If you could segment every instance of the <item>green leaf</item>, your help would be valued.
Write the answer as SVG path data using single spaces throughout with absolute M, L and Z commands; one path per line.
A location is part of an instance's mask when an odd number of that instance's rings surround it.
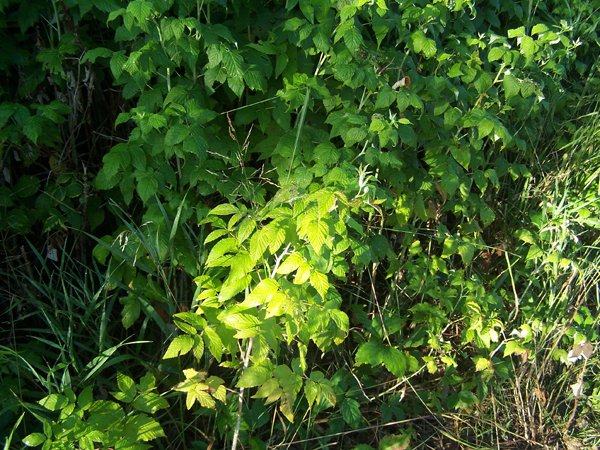
M 466 145 L 461 146 L 451 146 L 450 149 L 452 155 L 454 159 L 466 169 L 468 170 L 471 157 L 471 148 Z
M 125 424 L 125 434 L 132 434 L 136 437 L 136 441 L 142 441 L 147 442 L 165 436 L 164 432 L 158 421 L 144 414 L 139 414 L 129 418 Z
M 474 245 L 469 242 L 464 242 L 459 244 L 458 248 L 458 252 L 460 255 L 465 265 L 469 265 L 471 262 L 473 258 L 475 249 Z
M 362 127 L 352 127 L 345 133 L 344 133 L 342 137 L 346 146 L 350 147 L 365 140 L 367 136 L 367 130 Z
M 226 255 L 230 252 L 237 249 L 237 240 L 234 238 L 226 238 L 219 241 L 214 245 L 209 254 L 205 263 L 206 267 L 215 267 L 225 265 L 227 260 L 231 259 L 232 255 Z
M 395 376 L 400 378 L 404 376 L 408 365 L 406 357 L 403 352 L 395 348 L 391 347 L 387 347 L 384 352 L 383 361 L 385 368 Z
M 523 26 L 520 27 L 515 29 L 509 29 L 508 32 L 508 37 L 511 38 L 520 37 L 525 35 L 525 27 Z
M 44 434 L 40 433 L 32 433 L 27 436 L 22 440 L 23 444 L 27 446 L 28 447 L 35 447 L 40 445 L 46 441 L 46 437 Z
M 136 189 L 142 201 L 146 202 L 153 196 L 158 192 L 158 182 L 156 178 L 156 173 L 149 171 L 145 171 L 137 180 L 137 184 Z
M 38 404 L 51 411 L 57 411 L 64 408 L 69 402 L 67 398 L 63 395 L 59 394 L 51 394 L 38 401 Z
M 256 221 L 250 217 L 246 217 L 240 224 L 238 228 L 236 237 L 240 245 L 244 243 L 249 236 L 253 233 L 256 227 Z
M 294 252 L 284 259 L 284 260 L 277 269 L 278 274 L 286 275 L 296 271 L 305 260 L 301 254 L 297 252 Z
M 81 59 L 80 64 L 84 64 L 89 61 L 93 64 L 97 58 L 104 58 L 112 56 L 113 53 L 109 48 L 98 47 L 93 49 L 87 50 Z
M 355 365 L 357 366 L 365 364 L 370 366 L 375 367 L 383 363 L 385 355 L 385 350 L 383 346 L 376 341 L 370 341 L 360 345 L 357 352 L 355 356 Z
M 153 414 L 162 409 L 167 409 L 169 406 L 169 404 L 166 399 L 165 399 L 158 394 L 153 392 L 147 392 L 141 394 L 137 396 L 132 404 L 135 409 L 142 412 Z
M 272 372 L 269 368 L 258 366 L 253 366 L 246 369 L 241 376 L 236 385 L 236 387 L 243 388 L 249 388 L 259 386 L 263 384 L 268 380 L 271 379 Z
M 209 211 L 208 215 L 225 216 L 235 214 L 240 212 L 239 208 L 236 206 L 232 204 L 228 203 L 224 204 L 221 204 Z
M 501 47 L 494 47 L 489 51 L 488 56 L 488 61 L 492 62 L 501 59 L 505 54 L 507 50 L 503 47 L 499 46 Z
M 341 414 L 343 419 L 345 423 L 354 428 L 359 428 L 363 420 L 363 418 L 360 409 L 360 404 L 355 400 L 351 398 L 344 398 L 340 405 Z
M 519 355 L 525 353 L 526 350 L 523 347 L 518 341 L 514 340 L 509 340 L 506 344 L 504 350 L 503 356 L 506 357 L 515 354 Z
M 169 128 L 165 137 L 165 145 L 170 146 L 176 145 L 184 141 L 188 137 L 189 133 L 189 127 L 183 124 L 176 124 Z
M 133 0 L 128 3 L 126 11 L 134 17 L 138 23 L 145 21 L 153 14 L 153 6 L 151 2 L 144 0 Z
M 20 177 L 14 186 L 13 191 L 19 198 L 25 198 L 30 197 L 35 194 L 38 190 L 40 186 L 40 180 L 36 176 L 25 175 Z
M 165 117 L 163 115 L 159 114 L 153 114 L 149 115 L 147 120 L 149 125 L 154 129 L 157 130 L 161 130 L 161 129 L 166 127 L 167 125 L 167 121 Z
M 520 49 L 521 54 L 523 54 L 528 61 L 533 59 L 538 47 L 534 40 L 529 36 L 525 36 L 521 38 Z
M 311 273 L 311 269 L 310 265 L 306 262 L 302 262 L 304 263 L 301 263 L 297 270 L 295 277 L 293 281 L 294 284 L 298 284 L 300 285 L 306 282 L 309 278 Z
M 203 336 L 205 343 L 209 350 L 216 360 L 220 362 L 223 352 L 224 345 L 220 337 L 213 327 L 207 326 L 203 331 Z
M 279 399 L 283 393 L 283 391 L 277 379 L 271 378 L 262 383 L 262 384 L 255 394 L 251 398 L 266 398 L 265 404 L 269 404 L 279 400 Z
M 509 74 L 504 76 L 503 82 L 503 86 L 506 99 L 508 99 L 519 94 L 520 90 L 520 82 L 517 78 Z
M 120 372 L 117 375 L 117 385 L 121 392 L 131 395 L 132 399 L 135 392 L 135 384 L 134 380 L 130 377 Z
M 268 304 L 275 295 L 279 293 L 279 285 L 277 281 L 271 278 L 265 278 L 259 282 L 256 286 L 247 296 L 242 305 L 249 308 Z
M 318 383 L 316 383 L 310 379 L 305 382 L 304 390 L 304 394 L 308 403 L 309 408 L 311 408 L 316 399 L 320 396 L 321 391 Z
M 239 293 L 245 290 L 249 285 L 251 281 L 251 275 L 242 275 L 238 274 L 234 275 L 233 272 L 225 281 L 222 286 L 218 298 L 218 302 L 224 302 L 232 298 Z M 231 262 L 232 270 L 236 267 L 236 260 L 238 260 L 240 256 L 247 256 L 247 254 L 243 255 L 237 255 L 231 258 Z
M 201 336 L 197 335 L 193 336 L 194 341 L 194 345 L 192 349 L 192 351 L 194 358 L 198 361 L 201 359 L 204 354 L 204 342 Z
M 222 57 L 223 65 L 230 79 L 232 78 L 241 80 L 243 78 L 244 72 L 242 68 L 243 63 L 243 59 L 239 52 L 227 48 L 221 53 Z
M 397 96 L 397 92 L 388 85 L 386 85 L 378 92 L 376 101 L 375 105 L 375 109 L 384 109 L 388 108 L 396 100 Z
M 228 231 L 224 229 L 218 229 L 210 232 L 205 239 L 204 243 L 205 245 L 216 240 L 223 236 L 228 234 Z
M 329 284 L 328 280 L 327 275 L 324 274 L 315 270 L 310 273 L 310 284 L 316 289 L 320 296 L 324 299 L 328 289 L 329 289 Z
M 227 79 L 227 84 L 230 89 L 240 98 L 243 93 L 245 84 L 244 86 L 243 78 L 237 78 L 232 76 L 228 78 Z
M 411 36 L 412 41 L 415 52 L 423 54 L 426 58 L 430 58 L 437 53 L 437 47 L 435 42 L 433 39 L 427 38 L 424 32 L 420 30 L 416 30 Z
M 194 345 L 194 341 L 193 337 L 186 334 L 177 336 L 170 344 L 162 359 L 174 358 L 186 354 L 191 350 Z
M 344 42 L 347 48 L 352 52 L 358 51 L 363 43 L 363 39 L 361 33 L 354 25 L 345 32 L 343 36 Z
M 273 231 L 277 232 L 277 227 L 270 226 L 266 226 L 253 234 L 250 241 L 250 253 L 251 257 L 254 261 L 258 261 L 263 255 L 266 249 L 270 246 L 273 233 Z
M 531 35 L 533 36 L 534 35 L 541 34 L 546 32 L 550 29 L 545 24 L 542 23 L 534 25 L 531 31 Z
M 42 135 L 43 129 L 43 119 L 38 116 L 34 116 L 27 118 L 22 128 L 23 133 L 29 140 L 35 144 L 37 144 L 38 138 Z
M 261 321 L 254 315 L 247 313 L 230 312 L 226 310 L 221 313 L 218 317 L 226 326 L 235 330 L 248 330 L 257 328 L 261 325 Z
M 120 299 L 120 303 L 123 305 L 123 309 L 121 313 L 121 321 L 124 328 L 127 329 L 131 327 L 135 323 L 139 317 L 141 312 L 141 305 L 139 299 L 134 296 L 130 295 Z
M 491 208 L 486 204 L 484 204 L 480 206 L 479 213 L 480 218 L 482 222 L 485 226 L 490 225 L 495 219 L 495 214 Z

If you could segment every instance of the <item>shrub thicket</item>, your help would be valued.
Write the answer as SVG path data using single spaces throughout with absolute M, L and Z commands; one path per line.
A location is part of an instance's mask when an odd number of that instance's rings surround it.
M 390 448 L 593 446 L 599 444 L 598 271 L 600 196 L 597 9 L 592 2 L 459 1 L 309 0 L 274 1 L 108 0 L 0 1 L 0 145 L 0 230 L 2 234 L 4 338 L 0 348 L 3 407 L 0 422 L 7 444 L 61 448 L 288 448 Z

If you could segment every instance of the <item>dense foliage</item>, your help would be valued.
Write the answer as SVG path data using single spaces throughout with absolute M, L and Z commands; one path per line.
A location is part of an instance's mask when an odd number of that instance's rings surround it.
M 598 343 L 600 211 L 598 12 L 592 2 L 322 0 L 255 1 L 123 0 L 0 1 L 0 157 L 0 228 L 4 266 L 0 388 L 4 402 L 0 416 L 7 449 L 21 445 L 49 448 L 274 448 L 278 447 L 384 449 L 455 446 L 490 446 L 599 445 L 600 399 Z

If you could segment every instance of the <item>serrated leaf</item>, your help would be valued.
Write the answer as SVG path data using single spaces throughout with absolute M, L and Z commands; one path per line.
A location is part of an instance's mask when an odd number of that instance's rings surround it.
M 302 263 L 301 263 L 297 270 L 293 283 L 296 284 L 300 285 L 304 283 L 309 279 L 311 272 L 311 266 L 306 262 Z
M 507 35 L 508 33 L 508 37 L 511 38 L 520 37 L 525 35 L 525 27 L 523 26 L 520 27 L 515 29 L 509 29 Z
M 386 369 L 390 372 L 395 376 L 400 378 L 404 376 L 408 365 L 406 357 L 403 352 L 397 349 L 392 347 L 387 347 L 384 352 L 383 363 Z
M 153 392 L 147 392 L 141 394 L 134 400 L 132 404 L 135 409 L 139 411 L 144 412 L 151 414 L 155 414 L 159 410 L 168 408 L 169 404 L 166 399 L 165 399 L 158 394 Z
M 240 224 L 238 228 L 236 237 L 240 245 L 253 233 L 256 228 L 256 221 L 250 217 L 246 217 Z
M 186 335 L 181 335 L 174 338 L 167 349 L 163 358 L 164 359 L 174 358 L 188 353 L 192 348 L 194 344 L 194 340 L 192 336 Z
M 192 349 L 192 353 L 193 353 L 195 359 L 198 361 L 201 359 L 204 353 L 204 342 L 201 336 L 197 335 L 193 336 L 194 341 L 194 345 Z
M 471 148 L 466 145 L 462 146 L 453 146 L 449 148 L 454 159 L 466 169 L 468 169 L 471 157 Z
M 363 43 L 363 39 L 361 33 L 354 25 L 345 32 L 343 36 L 344 42 L 346 46 L 351 52 L 355 52 L 360 49 L 360 48 Z
M 255 394 L 251 398 L 266 398 L 265 404 L 269 404 L 279 400 L 283 392 L 277 380 L 273 378 L 271 378 L 262 383 L 262 384 Z
M 351 398 L 344 398 L 340 405 L 341 414 L 343 419 L 345 423 L 354 428 L 358 428 L 362 422 L 362 415 L 360 409 L 360 404 L 355 400 Z
M 293 272 L 297 270 L 300 265 L 305 261 L 304 257 L 298 252 L 294 252 L 284 259 L 284 261 L 280 265 L 277 270 L 278 274 L 286 275 Z
M 367 130 L 362 127 L 351 127 L 342 137 L 344 144 L 348 147 L 350 147 L 365 140 L 367 136 Z
M 249 285 L 251 281 L 251 275 L 234 275 L 232 274 L 226 279 L 221 288 L 218 298 L 218 302 L 224 302 L 232 298 L 239 293 L 245 290 Z M 241 255 L 237 255 L 231 259 L 231 264 L 234 268 L 236 264 L 235 260 Z
M 270 239 L 271 233 L 271 229 L 265 227 L 255 232 L 252 236 L 250 242 L 250 254 L 254 261 L 258 261 L 263 255 L 265 251 L 269 246 L 271 242 Z
M 158 421 L 144 414 L 141 414 L 130 417 L 125 424 L 125 433 L 129 434 L 130 433 L 136 436 L 136 441 L 141 441 L 145 442 L 157 439 L 157 438 L 165 436 L 164 431 Z
M 517 78 L 509 74 L 504 76 L 503 82 L 503 86 L 506 99 L 508 99 L 519 94 L 520 90 L 520 82 Z
M 240 212 L 238 207 L 234 205 L 229 203 L 224 203 L 226 204 L 221 204 L 209 211 L 208 215 L 212 215 L 223 216 L 235 214 Z
M 226 326 L 235 330 L 247 330 L 254 329 L 260 326 L 262 322 L 255 316 L 251 314 L 247 313 L 239 313 L 237 312 L 231 313 L 228 311 L 223 311 L 218 317 Z
M 224 229 L 218 229 L 210 232 L 205 239 L 204 243 L 205 245 L 218 239 L 223 236 L 228 234 L 228 231 Z
M 495 219 L 495 214 L 491 208 L 488 205 L 484 204 L 480 207 L 479 211 L 479 215 L 482 222 L 485 226 L 490 225 Z
M 521 38 L 520 49 L 520 53 L 525 56 L 526 60 L 531 60 L 535 54 L 537 50 L 537 45 L 533 39 L 529 36 L 525 36 Z
M 434 56 L 437 52 L 437 47 L 435 42 L 433 39 L 427 38 L 424 32 L 420 30 L 416 30 L 418 31 L 413 32 L 411 36 L 412 41 L 415 52 L 423 54 L 427 58 Z
M 214 245 L 209 254 L 205 263 L 206 267 L 214 267 L 218 266 L 223 265 L 225 259 L 230 259 L 232 255 L 229 255 L 225 258 L 223 257 L 234 250 L 237 250 L 237 240 L 234 238 L 226 238 L 219 241 Z
M 149 125 L 155 130 L 159 130 L 167 126 L 167 122 L 165 117 L 163 115 L 159 114 L 152 114 L 150 115 L 149 115 L 147 120 Z
M 329 289 L 329 284 L 328 280 L 327 275 L 324 274 L 315 270 L 310 273 L 310 284 L 316 289 L 320 296 L 324 299 L 328 289 Z
M 38 446 L 42 444 L 46 441 L 46 437 L 44 434 L 40 433 L 32 433 L 27 436 L 22 440 L 23 444 L 27 446 L 28 447 L 34 447 Z
M 146 202 L 153 196 L 158 192 L 158 182 L 156 178 L 156 174 L 154 172 L 146 171 L 137 179 L 136 189 L 142 201 Z
M 355 356 L 355 365 L 357 366 L 365 364 L 370 366 L 375 367 L 383 363 L 385 355 L 384 348 L 381 344 L 375 341 L 370 341 L 360 345 L 357 352 Z
M 491 368 L 492 367 L 492 363 L 489 359 L 482 357 L 476 357 L 475 360 L 475 371 L 478 372 L 486 370 Z
M 249 388 L 259 386 L 263 384 L 268 380 L 271 379 L 271 371 L 269 368 L 258 366 L 253 366 L 247 368 L 243 373 L 237 383 L 235 387 L 244 388 Z
M 458 252 L 460 255 L 465 265 L 469 265 L 471 262 L 474 256 L 474 252 L 475 248 L 470 242 L 464 242 L 459 244 L 458 248 Z
M 267 278 L 260 281 L 256 287 L 248 294 L 246 298 L 242 304 L 248 308 L 257 306 L 261 306 L 269 303 L 273 297 L 279 292 L 279 285 L 277 281 L 271 278 Z
M 134 17 L 138 23 L 147 20 L 152 15 L 153 11 L 153 6 L 151 2 L 144 0 L 133 0 L 128 3 L 126 11 Z
M 220 337 L 213 327 L 206 327 L 203 332 L 203 336 L 206 346 L 217 361 L 220 362 L 223 352 L 224 345 Z
M 389 108 L 390 105 L 396 100 L 397 96 L 397 92 L 388 85 L 386 85 L 378 92 L 376 101 L 375 105 L 375 109 L 384 109 Z
M 243 79 L 244 72 L 242 68 L 243 63 L 243 59 L 239 52 L 228 48 L 225 48 L 221 53 L 223 65 L 229 77 L 237 79 Z
M 499 46 L 501 47 L 494 47 L 489 51 L 488 56 L 488 61 L 492 62 L 500 59 L 504 56 L 506 52 L 506 48 Z
M 189 133 L 189 127 L 183 124 L 175 124 L 167 130 L 165 138 L 165 145 L 170 146 L 176 145 L 184 141 L 188 137 Z
M 135 384 L 134 380 L 130 377 L 120 372 L 117 375 L 117 384 L 120 391 L 128 394 L 132 393 L 135 394 Z
M 319 384 L 309 379 L 306 382 L 304 386 L 304 394 L 308 403 L 309 409 L 310 409 L 317 398 L 320 397 L 321 391 Z
M 546 24 L 541 23 L 539 24 L 534 25 L 531 31 L 531 35 L 535 35 L 544 33 L 550 29 L 545 25 Z
M 120 303 L 123 305 L 123 309 L 121 313 L 121 321 L 124 328 L 127 329 L 131 327 L 139 317 L 141 312 L 141 305 L 139 299 L 134 296 L 128 296 L 120 299 Z
M 67 398 L 63 395 L 59 394 L 51 394 L 38 401 L 38 404 L 51 411 L 57 411 L 65 407 L 69 403 Z
M 243 81 L 243 78 L 229 77 L 227 79 L 227 84 L 230 89 L 236 94 L 236 96 L 240 97 L 243 93 L 245 85 Z
M 104 58 L 112 56 L 113 52 L 110 49 L 101 47 L 96 47 L 98 48 L 91 49 L 85 52 L 85 53 L 81 60 L 80 64 L 84 64 L 88 61 L 94 64 L 97 58 Z
M 311 246 L 312 246 L 316 253 L 320 253 L 321 248 L 325 245 L 331 248 L 332 244 L 329 238 L 329 228 L 328 224 L 325 220 L 319 219 L 315 211 L 312 211 L 299 218 L 299 227 L 298 229 L 299 237 L 303 239 L 307 239 Z

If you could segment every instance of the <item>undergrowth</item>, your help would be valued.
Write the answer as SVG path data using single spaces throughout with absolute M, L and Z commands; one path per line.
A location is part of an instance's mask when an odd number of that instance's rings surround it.
M 113 449 L 305 448 L 402 449 L 415 448 L 595 448 L 600 446 L 599 322 L 600 130 L 597 6 L 586 2 L 339 1 L 321 0 L 255 1 L 69 0 L 0 1 L 0 164 L 2 171 L 0 202 L 2 333 L 0 344 L 0 430 L 6 447 Z

